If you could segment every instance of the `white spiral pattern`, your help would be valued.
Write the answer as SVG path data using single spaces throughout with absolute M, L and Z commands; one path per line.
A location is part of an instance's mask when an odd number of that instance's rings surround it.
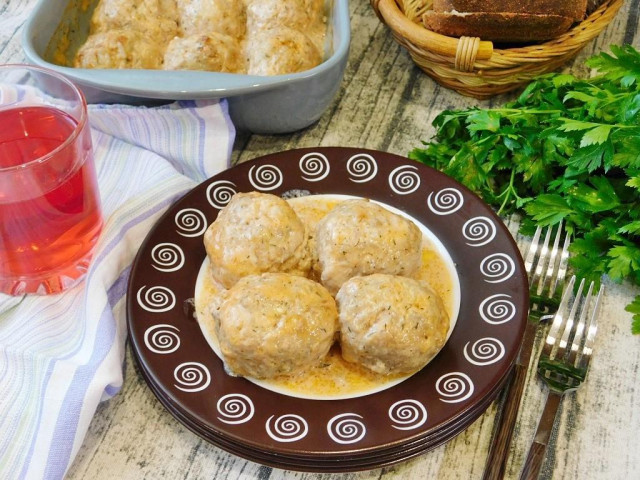
M 439 378 L 436 383 L 436 390 L 441 397 L 440 400 L 446 403 L 457 403 L 462 402 L 470 398 L 474 391 L 474 386 L 472 381 L 469 376 L 461 372 L 453 372 L 444 375 Z
M 217 410 L 220 415 L 218 419 L 223 422 L 229 424 L 240 424 L 248 422 L 254 415 L 255 411 L 254 405 L 250 398 L 242 394 L 227 394 L 220 398 L 217 403 Z
M 487 323 L 496 325 L 508 322 L 514 318 L 517 312 L 515 304 L 510 300 L 512 297 L 506 294 L 495 294 L 483 300 L 479 307 L 479 313 L 482 319 Z
M 252 166 L 249 171 L 249 181 L 256 190 L 265 191 L 269 191 L 277 189 L 283 183 L 283 175 L 280 169 L 273 165 L 266 164 L 257 167 L 256 165 Z
M 233 182 L 225 180 L 212 182 L 206 189 L 206 198 L 211 206 L 219 210 L 225 207 L 237 192 L 237 187 Z
M 515 262 L 507 255 L 503 253 L 495 253 L 484 258 L 480 265 L 480 270 L 483 276 L 486 276 L 485 281 L 489 283 L 500 283 L 505 281 L 512 277 L 515 272 Z
M 150 327 L 145 331 L 144 338 L 144 342 L 148 349 L 153 352 L 159 354 L 167 354 L 175 352 L 180 346 L 179 329 L 173 325 L 165 324 L 159 324 Z
M 174 371 L 174 377 L 178 384 L 174 384 L 175 387 L 182 391 L 191 393 L 201 391 L 207 388 L 211 381 L 211 376 L 209 371 L 203 364 L 196 362 L 186 362 L 177 366 Z
M 152 249 L 151 254 L 152 266 L 158 270 L 164 272 L 173 272 L 181 269 L 185 261 L 185 257 L 181 247 L 172 243 L 160 243 Z
M 266 423 L 266 430 L 269 436 L 276 441 L 281 442 L 295 442 L 305 437 L 308 432 L 308 424 L 305 419 L 297 415 L 291 414 L 287 414 L 276 418 L 275 415 L 270 416 Z
M 484 366 L 494 364 L 504 357 L 505 353 L 505 348 L 501 341 L 495 338 L 490 337 L 486 337 L 475 341 L 469 350 L 470 342 L 466 343 L 464 349 L 464 357 L 471 363 L 478 366 Z
M 370 154 L 361 153 L 353 156 L 348 160 L 346 165 L 351 181 L 355 183 L 365 183 L 370 181 L 377 175 L 378 169 L 377 162 Z
M 334 417 L 327 423 L 327 431 L 332 440 L 340 444 L 352 444 L 361 440 L 366 435 L 366 428 L 363 422 L 357 419 L 363 418 L 359 415 L 354 413 L 344 413 Z
M 330 172 L 330 166 L 328 158 L 323 153 L 311 152 L 313 153 L 308 153 L 302 156 L 299 162 L 299 167 L 302 174 L 301 178 L 309 182 L 317 182 L 322 180 L 328 176 Z
M 467 240 L 467 245 L 474 247 L 484 246 L 489 243 L 495 238 L 497 231 L 495 224 L 489 217 L 481 216 L 469 219 L 465 222 L 462 228 L 463 237 Z
M 420 178 L 417 167 L 410 165 L 406 165 L 395 168 L 389 175 L 389 186 L 396 194 L 405 195 L 415 192 L 420 186 Z
M 203 212 L 194 208 L 185 208 L 176 213 L 175 218 L 175 223 L 178 229 L 177 232 L 184 237 L 196 237 L 204 234 L 208 226 L 206 217 Z
M 395 403 L 389 408 L 388 413 L 389 417 L 393 423 L 391 427 L 401 430 L 410 430 L 415 429 L 423 425 L 427 419 L 427 411 L 423 404 L 416 400 L 410 399 L 405 399 Z
M 176 299 L 174 293 L 168 288 L 161 286 L 157 286 L 151 287 L 145 291 L 148 286 L 144 285 L 137 291 L 137 303 L 145 310 L 152 313 L 162 313 L 170 310 L 176 305 Z
M 453 214 L 461 208 L 465 202 L 461 192 L 459 190 L 452 188 L 446 188 L 437 192 L 431 192 L 428 197 L 427 201 L 429 209 L 435 214 L 441 216 Z

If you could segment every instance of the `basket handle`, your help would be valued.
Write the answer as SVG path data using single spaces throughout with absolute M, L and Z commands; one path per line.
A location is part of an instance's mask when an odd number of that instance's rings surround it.
M 484 60 L 489 59 L 493 52 L 493 44 L 489 41 L 482 41 L 478 38 L 470 37 L 453 38 L 433 32 L 409 20 L 400 10 L 395 0 L 371 0 L 383 21 L 395 32 L 416 45 L 443 56 L 455 57 L 456 68 L 470 70 L 469 62 L 470 58 Z M 477 47 L 477 51 L 473 51 Z

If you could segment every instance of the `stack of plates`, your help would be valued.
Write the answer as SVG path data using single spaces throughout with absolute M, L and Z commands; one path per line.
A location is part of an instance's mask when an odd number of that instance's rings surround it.
M 144 376 L 157 398 L 178 421 L 209 442 L 240 457 L 284 469 L 321 472 L 340 472 L 373 469 L 415 457 L 453 438 L 483 413 L 499 391 L 516 356 L 524 330 L 528 305 L 527 282 L 519 251 L 508 230 L 490 208 L 467 189 L 441 173 L 402 157 L 382 152 L 344 148 L 319 148 L 281 152 L 239 165 L 204 182 L 178 201 L 161 219 L 144 242 L 135 261 L 129 283 L 128 324 L 133 350 Z M 281 195 L 301 194 L 341 194 L 369 198 L 404 212 L 439 239 L 454 264 L 460 287 L 460 299 L 456 324 L 444 348 L 423 370 L 389 388 L 359 397 L 324 400 L 304 398 L 278 393 L 249 380 L 227 375 L 219 358 L 212 350 L 192 313 L 196 279 L 206 255 L 202 241 L 203 233 L 234 193 L 254 190 Z

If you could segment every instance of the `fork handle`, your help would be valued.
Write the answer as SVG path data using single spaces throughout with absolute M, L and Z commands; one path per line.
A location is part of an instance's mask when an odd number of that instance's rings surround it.
M 483 476 L 483 480 L 499 480 L 504 479 L 505 475 L 511 442 L 515 425 L 524 388 L 527 371 L 527 366 L 518 364 L 514 365 L 511 377 L 506 387 L 506 394 L 503 406 L 504 410 L 498 419 L 498 423 L 494 438 L 489 451 Z
M 531 446 L 519 480 L 533 480 L 537 479 L 544 459 L 549 439 L 554 425 L 557 412 L 563 395 L 552 391 L 549 391 L 541 417 Z
M 517 359 L 513 367 L 510 378 L 505 387 L 506 392 L 501 414 L 497 419 L 497 424 L 486 462 L 483 476 L 483 480 L 501 480 L 505 478 L 510 447 L 523 393 L 525 386 L 526 378 L 537 330 L 537 323 L 529 321 L 526 326 L 523 342 Z

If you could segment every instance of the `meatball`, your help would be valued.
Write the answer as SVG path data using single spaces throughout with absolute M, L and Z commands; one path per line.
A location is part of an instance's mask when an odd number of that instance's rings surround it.
M 286 26 L 303 32 L 311 23 L 322 17 L 321 5 L 312 5 L 313 10 L 309 10 L 309 0 L 291 0 L 287 1 L 277 0 L 249 0 L 247 3 L 247 27 L 249 31 L 272 28 L 274 26 Z
M 304 225 L 287 202 L 281 198 L 274 195 L 255 192 L 236 194 L 208 228 L 204 236 L 205 249 L 210 260 L 213 277 L 226 288 L 230 288 L 241 278 L 248 275 L 269 272 L 285 272 L 304 276 L 309 272 L 310 262 L 307 241 L 307 235 Z
M 177 2 L 178 8 L 178 12 L 179 22 L 183 35 L 188 36 L 195 34 L 209 33 L 214 32 L 225 34 L 237 39 L 244 38 L 246 27 L 246 11 L 244 2 L 236 0 L 181 0 Z
M 127 0 L 101 0 L 96 7 L 92 16 L 90 24 L 91 33 L 105 32 L 111 30 L 132 30 L 143 33 L 147 37 L 151 37 L 155 40 L 165 44 L 178 33 L 176 0 L 145 0 L 134 2 Z
M 354 276 L 382 273 L 412 276 L 417 273 L 421 262 L 422 235 L 418 227 L 411 221 L 386 209 L 375 203 L 360 199 L 343 202 L 331 211 L 318 225 L 316 236 L 317 253 L 321 272 L 321 281 L 332 293 L 336 293 L 342 284 Z
M 288 198 L 289 203 L 292 207 L 305 226 L 308 234 L 308 247 L 310 263 L 310 272 L 309 277 L 320 282 L 320 271 L 317 253 L 316 242 L 315 237 L 318 223 L 324 218 L 330 209 L 334 207 L 334 204 L 325 202 L 309 201 L 311 197 Z
M 219 300 L 212 302 L 210 310 L 214 320 L 216 334 L 226 369 L 231 375 L 255 377 L 261 379 L 296 373 L 321 361 L 327 354 L 334 341 L 337 327 L 337 309 L 333 298 L 323 286 L 306 278 L 283 273 L 267 273 L 244 277 L 229 290 L 224 292 Z
M 336 297 L 339 310 L 339 320 L 340 340 L 343 358 L 350 362 L 359 364 L 375 372 L 382 374 L 407 374 L 417 371 L 425 366 L 435 356 L 445 343 L 449 326 L 449 321 L 441 300 L 429 286 L 410 278 L 384 274 L 374 274 L 369 276 L 352 278 L 343 285 Z
M 226 35 L 213 32 L 208 34 L 197 34 L 186 37 L 175 37 L 169 44 L 165 52 L 163 68 L 167 70 L 206 70 L 222 72 L 237 73 L 246 70 L 244 58 L 239 44 L 233 38 Z
M 321 63 L 322 59 L 321 52 L 307 35 L 294 29 L 283 26 L 276 26 L 269 29 L 257 31 L 249 36 L 247 41 L 248 73 L 254 75 L 277 75 L 307 70 Z
M 84 45 L 78 50 L 74 63 L 74 67 L 85 68 L 127 68 L 156 69 L 161 66 L 163 53 L 161 48 L 157 43 L 140 32 L 129 30 L 111 30 L 90 35 Z

